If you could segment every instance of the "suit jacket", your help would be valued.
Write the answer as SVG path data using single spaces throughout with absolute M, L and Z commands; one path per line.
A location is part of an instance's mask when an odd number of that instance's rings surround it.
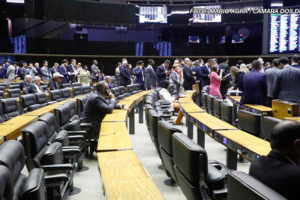
M 208 76 L 210 72 L 209 71 L 206 66 L 207 65 L 204 65 L 200 67 L 199 72 L 200 79 L 201 85 L 201 87 L 203 87 L 207 85 L 210 85 L 210 80 Z
M 49 69 L 51 70 L 50 71 L 52 75 L 57 72 L 58 72 L 58 67 L 57 69 L 53 67 Z
M 48 85 L 48 88 L 50 88 L 50 90 L 62 89 L 65 88 L 63 84 L 64 83 L 58 83 L 53 80 L 51 80 Z
M 52 76 L 51 75 L 49 68 L 45 66 L 44 65 L 41 69 L 41 73 L 42 77 L 41 76 L 42 81 L 50 81 Z
M 243 91 L 243 78 L 245 74 L 244 72 L 238 72 L 238 73 L 235 78 L 234 81 L 234 90 L 239 89 L 241 91 Z
M 27 75 L 27 71 L 25 67 L 21 67 L 20 70 L 20 79 L 23 80 L 24 80 L 26 75 Z
M 100 76 L 101 71 L 100 70 L 98 66 L 93 64 L 91 67 L 91 78 L 95 80 L 96 78 L 97 80 L 97 82 Z
M 275 87 L 279 77 L 280 73 L 280 69 L 276 67 L 272 67 L 274 68 L 271 68 L 265 71 L 265 73 L 267 77 L 267 85 L 268 89 L 267 96 L 273 98 L 274 94 L 276 88 Z
M 156 69 L 156 74 L 158 86 L 161 87 L 164 80 L 166 80 L 167 76 L 165 72 L 167 69 L 162 65 L 160 66 Z
M 300 65 L 294 64 L 295 65 L 290 65 L 293 67 L 300 69 Z
M 181 84 L 180 76 L 175 70 L 173 71 L 172 72 L 170 76 L 170 85 L 169 90 L 172 95 L 177 95 L 175 96 L 179 95 L 180 86 Z
M 10 80 L 14 80 L 15 78 L 15 67 L 12 65 L 10 65 L 7 69 L 6 73 L 6 77 Z
M 28 91 L 27 93 L 28 89 L 27 87 L 31 84 L 29 82 L 28 84 L 25 80 L 20 83 L 20 88 L 23 92 L 23 94 L 28 94 Z
M 75 82 L 75 72 L 72 66 L 73 65 L 68 65 L 67 68 L 68 77 L 68 81 Z M 76 66 L 75 67 L 76 69 Z
M 249 170 L 249 174 L 263 183 L 276 191 L 288 199 L 291 200 L 299 199 L 300 195 L 299 185 L 300 185 L 300 166 L 295 166 L 286 158 L 275 151 L 271 151 L 267 156 L 262 156 L 254 161 L 251 165 Z
M 192 69 L 189 66 L 185 65 L 184 65 L 183 69 L 183 73 L 184 81 L 183 86 L 185 90 L 192 90 L 192 87 L 195 82 L 195 81 L 194 77 L 192 73 Z
M 58 68 L 58 72 L 65 77 L 62 78 L 62 83 L 68 83 L 68 75 L 66 67 L 63 65 L 62 65 Z
M 240 104 L 242 105 L 247 104 L 251 104 L 266 105 L 267 87 L 266 75 L 256 70 L 253 70 L 245 75 L 244 74 L 243 81 L 243 92 Z
M 89 132 L 91 134 L 87 136 L 90 138 L 97 139 L 98 139 L 100 128 L 101 123 L 106 114 L 111 114 L 115 108 L 121 109 L 121 105 L 117 105 L 117 101 L 113 100 L 107 100 L 102 97 L 98 92 L 94 92 L 89 95 L 87 100 L 84 106 L 82 121 L 88 123 L 92 123 L 92 126 Z
M 193 69 L 192 67 L 192 71 L 197 73 L 194 75 L 196 76 L 196 80 L 199 81 L 200 81 L 201 77 L 200 76 L 200 70 L 201 66 L 200 65 L 196 65 Z
M 25 90 L 26 94 L 31 94 L 38 93 L 37 89 L 36 88 L 34 83 L 30 83 L 32 84 L 28 84 L 28 87 L 27 85 L 26 89 L 27 90 L 23 89 L 23 95 Z M 40 90 L 44 92 L 44 91 L 40 86 Z
M 152 66 L 150 65 L 148 65 L 145 69 L 145 88 L 146 90 L 151 88 L 151 86 L 154 87 L 156 87 L 156 75 Z
M 121 84 L 122 86 L 126 86 L 130 84 L 131 82 L 130 83 L 131 74 L 129 69 L 128 68 L 128 67 L 121 66 L 120 68 Z
M 290 66 L 285 66 L 280 72 L 278 80 L 276 82 L 275 90 L 274 94 L 274 98 L 278 98 L 281 100 L 292 102 L 300 103 L 300 69 Z
M 21 67 L 17 67 L 16 69 L 16 73 L 17 77 L 21 77 Z
M 133 70 L 134 75 L 136 76 L 135 83 L 140 85 L 142 89 L 143 87 L 144 89 L 144 72 L 145 74 L 143 67 L 141 70 L 141 68 L 137 66 L 137 68 L 136 66 Z

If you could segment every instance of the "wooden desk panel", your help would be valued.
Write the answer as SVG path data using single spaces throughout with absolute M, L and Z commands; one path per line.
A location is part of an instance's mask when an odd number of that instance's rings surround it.
M 15 117 L 1 124 L 6 125 L 13 125 L 24 126 L 24 127 L 31 123 L 32 122 L 36 121 L 38 117 L 36 116 L 27 116 L 22 115 Z
M 180 106 L 184 112 L 190 113 L 201 112 L 206 112 L 202 109 L 196 104 L 192 102 L 193 103 L 184 103 L 180 105 Z
M 124 151 L 119 151 L 101 152 L 97 153 L 99 167 L 100 169 L 102 179 L 105 184 L 104 185 L 112 181 L 120 181 L 136 179 L 143 178 L 147 178 L 151 177 L 149 175 L 137 157 L 133 150 L 128 150 Z
M 0 145 L 4 143 L 4 137 L 1 136 L 0 139 Z
M 296 121 L 300 123 L 300 117 L 285 117 L 284 120 L 291 120 Z
M 107 114 L 104 118 L 102 122 L 126 122 L 127 120 L 127 110 L 115 109 L 112 114 Z
M 130 180 L 120 181 L 112 181 L 104 185 L 105 189 L 106 198 L 109 200 L 130 200 L 134 199 L 139 200 L 160 200 L 165 199 L 151 178 L 145 178 L 141 179 Z

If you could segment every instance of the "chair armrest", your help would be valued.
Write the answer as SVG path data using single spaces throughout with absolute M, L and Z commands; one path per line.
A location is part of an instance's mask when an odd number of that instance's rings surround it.
M 70 137 L 71 136 L 80 135 L 84 136 L 87 135 L 87 131 L 67 131 Z
M 74 165 L 67 163 L 63 164 L 59 164 L 47 165 L 43 165 L 39 167 L 43 169 L 46 171 L 59 170 L 72 170 L 74 169 Z
M 76 156 L 81 153 L 79 147 L 75 147 L 77 148 L 63 148 L 62 150 L 64 157 L 67 156 L 72 156 L 70 157 Z
M 228 191 L 227 188 L 222 188 L 224 189 L 220 189 L 214 190 L 212 191 L 214 199 L 218 200 L 221 199 L 219 200 L 223 199 L 227 199 L 227 195 Z
M 79 151 L 80 147 L 78 146 L 64 146 L 62 147 L 63 151 L 65 149 L 70 149 L 77 150 L 78 149 Z
M 45 181 L 46 183 L 53 182 L 63 181 L 65 182 L 69 181 L 69 177 L 68 175 L 64 173 L 59 173 L 61 174 L 48 175 L 44 176 Z

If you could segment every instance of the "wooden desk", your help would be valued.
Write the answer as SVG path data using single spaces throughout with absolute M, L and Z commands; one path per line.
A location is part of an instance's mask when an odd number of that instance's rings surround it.
M 107 114 L 102 121 L 103 122 L 126 122 L 127 120 L 127 110 L 116 109 L 111 113 L 113 114 Z
M 1 136 L 0 139 L 0 145 L 4 143 L 4 137 Z
M 136 105 L 134 100 L 130 100 L 124 101 L 126 100 L 121 100 L 118 104 L 118 105 L 122 105 L 122 104 L 129 108 L 130 111 L 135 105 Z
M 28 125 L 32 122 L 36 121 L 38 117 L 36 116 L 27 116 L 22 115 L 15 117 L 1 124 L 6 125 L 13 125 L 24 126 L 24 127 Z
M 132 146 L 128 133 L 127 127 L 125 122 L 103 122 L 105 123 L 101 123 L 100 135 L 99 137 L 97 151 L 105 151 L 122 150 L 126 149 L 127 150 L 132 150 Z
M 206 112 L 198 106 L 198 105 L 193 102 L 191 103 L 184 103 L 180 105 L 180 108 L 182 112 L 191 113 L 202 112 Z
M 296 121 L 300 123 L 300 117 L 285 117 L 284 120 L 291 120 Z
M 241 100 L 241 96 L 230 96 L 229 98 L 233 103 L 234 104 L 239 104 Z
M 246 109 L 252 112 L 259 113 L 265 116 L 272 116 L 272 112 L 273 112 L 272 108 L 261 105 L 247 104 L 244 105 L 248 108 Z

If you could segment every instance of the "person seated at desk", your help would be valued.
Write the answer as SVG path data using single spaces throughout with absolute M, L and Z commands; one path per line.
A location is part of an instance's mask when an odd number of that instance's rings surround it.
M 113 86 L 111 82 L 111 77 L 109 76 L 105 76 L 104 80 L 105 79 L 104 81 L 108 84 L 110 90 L 111 89 L 113 88 Z
M 183 115 L 182 111 L 180 110 L 179 103 L 175 101 L 175 98 L 173 98 L 168 90 L 169 88 L 169 82 L 168 80 L 164 80 L 162 84 L 162 88 L 158 90 L 159 92 L 160 99 L 161 99 L 170 103 L 170 106 L 169 111 L 174 111 L 172 110 L 177 109 L 179 110 L 177 118 L 175 122 L 173 123 L 176 125 L 183 125 L 182 121 Z
M 45 93 L 45 92 L 41 87 L 40 82 L 41 84 L 41 78 L 38 76 L 37 75 L 34 79 L 34 83 L 29 85 L 27 88 L 27 91 L 26 92 L 30 94 L 39 93 Z M 24 89 L 23 92 L 24 94 Z
M 117 105 L 118 102 L 115 99 L 115 97 L 110 90 L 108 84 L 103 81 L 100 81 L 96 86 L 96 91 L 90 94 L 84 106 L 82 122 L 89 123 L 93 124 L 90 130 L 89 129 L 88 138 L 95 140 L 90 144 L 90 157 L 92 157 L 97 145 L 97 140 L 99 136 L 99 134 L 101 123 L 106 114 L 110 114 L 112 113 L 114 109 L 129 109 L 124 105 Z
M 271 145 L 272 151 L 266 156 L 262 156 L 253 162 L 250 167 L 249 174 L 260 181 L 276 191 L 288 199 L 300 199 L 300 189 L 299 191 L 300 180 L 300 123 L 293 121 L 286 120 L 281 122 L 275 126 L 271 135 Z
M 62 89 L 66 87 L 63 86 L 62 79 L 64 76 L 62 75 L 58 72 L 57 72 L 53 74 L 53 78 L 52 79 L 48 85 L 48 88 L 50 88 L 50 90 Z
M 22 81 L 20 85 L 20 88 L 23 92 L 23 94 L 28 94 L 27 90 L 28 92 L 28 86 L 29 88 L 32 82 L 32 78 L 31 75 L 26 75 L 25 78 L 26 79 Z

